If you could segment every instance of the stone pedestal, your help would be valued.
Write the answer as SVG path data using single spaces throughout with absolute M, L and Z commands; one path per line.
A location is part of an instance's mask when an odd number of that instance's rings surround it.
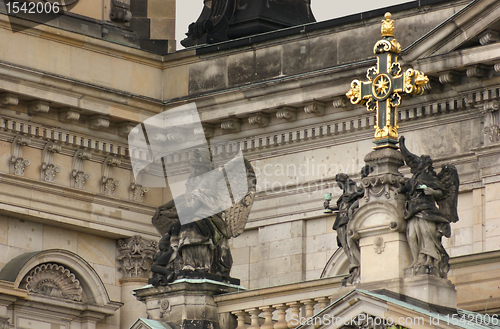
M 180 279 L 166 286 L 153 287 L 149 285 L 134 291 L 137 299 L 145 303 L 147 315 L 149 320 L 157 321 L 167 325 L 174 329 L 202 329 L 206 328 L 215 329 L 220 329 L 217 307 L 214 301 L 214 296 L 219 294 L 233 292 L 245 289 L 239 286 L 206 279 Z
M 404 202 L 404 196 L 396 195 L 396 191 L 406 180 L 398 170 L 404 163 L 401 153 L 391 148 L 374 150 L 365 157 L 365 162 L 375 170 L 367 177 L 363 179 L 365 194 L 359 203 L 360 205 L 353 218 L 348 225 L 349 234 L 355 239 L 359 239 L 360 253 L 360 282 L 363 284 L 377 281 L 399 279 L 404 277 L 404 270 L 410 263 L 410 255 L 405 233 L 406 229 L 406 223 L 403 219 Z
M 120 322 L 124 328 L 128 328 L 136 321 L 138 317 L 146 317 L 146 309 L 145 305 L 136 299 L 134 295 L 134 290 L 138 289 L 142 287 L 147 284 L 147 278 L 127 278 L 120 280 L 121 286 L 121 300 L 124 304 L 120 310 Z
M 457 308 L 457 299 L 455 286 L 448 280 L 432 275 L 423 274 L 423 275 L 408 276 L 403 279 L 403 289 L 402 293 L 407 296 L 432 304 L 453 308 Z

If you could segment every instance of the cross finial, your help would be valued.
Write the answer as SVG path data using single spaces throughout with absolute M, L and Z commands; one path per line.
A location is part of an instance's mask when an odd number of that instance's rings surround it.
M 398 61 L 401 50 L 401 46 L 394 37 L 394 32 L 395 28 L 391 13 L 387 12 L 382 23 L 381 30 L 383 38 L 375 43 L 374 52 L 377 56 L 377 66 L 372 67 L 368 70 L 366 75 L 369 80 L 368 82 L 361 82 L 355 79 L 351 83 L 351 89 L 345 94 L 353 104 L 366 104 L 367 110 L 372 111 L 376 110 L 377 114 L 374 141 L 376 148 L 390 147 L 397 148 L 398 137 L 396 112 L 397 108 L 401 103 L 401 98 L 400 93 L 408 93 L 420 95 L 423 93 L 423 87 L 429 80 L 423 73 L 413 69 L 408 69 L 403 73 L 400 65 Z

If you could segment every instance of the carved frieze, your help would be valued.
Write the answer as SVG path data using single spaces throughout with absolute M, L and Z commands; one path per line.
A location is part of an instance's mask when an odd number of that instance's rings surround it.
M 53 164 L 53 157 L 54 153 L 59 153 L 61 150 L 61 145 L 51 141 L 49 141 L 45 146 L 42 152 L 42 158 L 40 178 L 43 181 L 50 182 L 54 182 L 56 173 L 61 172 L 61 167 Z
M 23 149 L 24 146 L 28 146 L 32 140 L 28 137 L 23 135 L 17 135 L 14 139 L 11 145 L 11 154 L 10 173 L 19 176 L 24 176 L 25 167 L 29 166 L 31 163 L 29 159 L 24 159 L 22 155 Z
M 82 298 L 82 294 L 83 290 L 79 281 L 71 271 L 60 265 L 59 264 L 42 264 L 34 268 L 28 275 L 26 279 L 26 290 L 31 293 L 81 302 Z
M 145 239 L 138 235 L 137 235 L 127 239 L 121 239 L 117 241 L 119 254 L 117 258 L 119 264 L 118 269 L 123 275 L 124 278 L 149 278 L 151 265 L 153 264 L 153 256 L 157 251 L 158 246 L 156 241 L 149 240 Z
M 89 151 L 81 149 L 76 151 L 72 161 L 71 182 L 71 187 L 80 189 L 84 189 L 86 180 L 90 179 L 91 175 L 89 173 L 85 173 L 83 170 L 84 161 L 89 159 L 93 156 Z
M 113 168 L 121 164 L 121 160 L 119 158 L 112 156 L 108 156 L 103 163 L 102 166 L 101 188 L 101 192 L 106 195 L 113 196 L 116 188 L 120 185 L 120 181 L 113 177 Z

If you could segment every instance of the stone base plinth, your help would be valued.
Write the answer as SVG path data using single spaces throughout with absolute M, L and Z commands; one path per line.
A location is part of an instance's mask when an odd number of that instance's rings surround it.
M 361 238 L 359 242 L 361 255 L 361 283 L 366 283 L 384 280 L 398 279 L 403 277 L 404 270 L 409 264 L 411 259 L 405 233 L 391 231 L 387 229 L 388 232 L 377 232 L 378 234 Z
M 406 277 L 403 280 L 403 294 L 410 297 L 432 304 L 453 308 L 457 308 L 457 300 L 455 287 L 449 280 L 434 276 L 435 275 L 421 274 L 423 275 L 418 275 Z
M 243 287 L 207 279 L 179 279 L 168 285 L 156 287 L 149 285 L 139 289 L 134 290 L 137 299 L 145 303 L 148 319 L 159 321 L 166 324 L 174 329 L 202 329 L 206 328 L 215 329 L 220 329 L 219 323 L 218 312 L 213 296 L 220 294 L 245 290 Z

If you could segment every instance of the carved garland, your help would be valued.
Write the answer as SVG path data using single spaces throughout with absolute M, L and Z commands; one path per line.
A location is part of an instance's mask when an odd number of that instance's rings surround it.
M 51 297 L 61 298 L 80 302 L 82 299 L 82 292 L 83 290 L 78 279 L 76 279 L 75 275 L 61 265 L 47 263 L 49 264 L 43 264 L 36 267 L 30 272 L 26 279 L 26 290 L 31 293 L 43 295 Z

